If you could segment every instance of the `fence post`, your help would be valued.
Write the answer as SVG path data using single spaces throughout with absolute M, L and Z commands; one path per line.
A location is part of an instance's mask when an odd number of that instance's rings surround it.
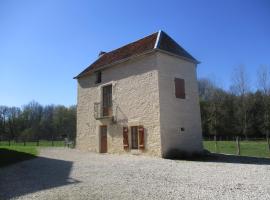
M 24 139 L 24 146 L 26 146 L 26 143 Z
M 216 135 L 214 135 L 215 145 L 215 151 L 217 154 L 218 150 L 217 141 Z
M 39 139 L 37 139 L 37 144 L 35 145 L 39 146 Z
M 11 145 L 10 138 L 9 140 L 9 147 Z
M 240 155 L 240 147 L 239 136 L 236 137 L 237 151 L 237 155 Z
M 267 136 L 267 142 L 268 150 L 270 153 L 270 145 L 269 136 Z
M 52 138 L 51 143 L 53 147 L 54 145 L 54 139 L 52 135 Z

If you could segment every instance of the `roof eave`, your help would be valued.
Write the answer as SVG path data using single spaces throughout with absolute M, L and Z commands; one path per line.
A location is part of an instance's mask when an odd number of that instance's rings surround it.
M 155 51 L 155 49 L 151 49 L 149 50 L 148 50 L 140 54 L 135 55 L 119 60 L 103 66 L 96 69 L 93 69 L 89 71 L 84 74 L 82 74 L 82 73 L 74 77 L 73 79 L 76 79 L 84 77 L 90 75 L 94 72 L 102 70 L 106 68 L 108 68 L 121 63 L 128 61 L 132 59 L 134 59 L 141 56 L 151 53 Z
M 172 56 L 177 57 L 184 60 L 191 62 L 195 64 L 200 64 L 201 62 L 195 59 L 191 59 L 183 56 L 180 56 L 176 54 L 169 52 L 158 48 L 154 50 L 164 53 L 165 53 Z
M 106 68 L 113 67 L 111 66 L 116 65 L 127 61 L 144 55 L 151 53 L 155 51 L 157 51 L 168 54 L 169 55 L 180 58 L 181 59 L 191 62 L 197 65 L 198 64 L 202 63 L 201 62 L 195 59 L 190 59 L 186 57 L 180 56 L 176 54 L 157 48 L 156 48 L 149 50 L 144 52 L 144 53 L 139 54 L 123 59 L 119 60 L 109 64 L 103 66 L 98 68 L 99 69 L 93 69 L 85 73 L 81 73 L 73 78 L 73 79 L 77 79 L 90 75 L 95 72 L 101 70 L 105 69 Z

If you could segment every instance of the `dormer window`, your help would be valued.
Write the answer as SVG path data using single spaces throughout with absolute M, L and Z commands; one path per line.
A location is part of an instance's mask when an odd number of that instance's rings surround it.
M 98 71 L 94 74 L 96 75 L 96 79 L 95 83 L 97 84 L 102 82 L 102 72 L 100 71 Z

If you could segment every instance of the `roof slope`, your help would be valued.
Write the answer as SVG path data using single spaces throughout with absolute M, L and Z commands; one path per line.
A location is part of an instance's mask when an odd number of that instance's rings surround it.
M 139 55 L 146 52 L 151 50 L 158 49 L 180 56 L 189 60 L 192 62 L 198 63 L 198 61 L 193 57 L 178 44 L 169 36 L 163 31 L 159 31 L 134 42 L 128 44 L 119 48 L 109 52 L 102 55 L 94 62 L 84 70 L 80 74 L 75 77 L 76 79 L 90 74 L 95 71 L 99 70 L 99 69 L 124 59 L 127 59 L 133 56 Z

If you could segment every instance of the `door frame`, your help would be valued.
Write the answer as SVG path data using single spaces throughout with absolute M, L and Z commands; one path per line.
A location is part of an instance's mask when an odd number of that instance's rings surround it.
M 107 153 L 108 151 L 108 129 L 107 125 L 100 125 L 99 128 L 99 153 Z M 106 150 L 107 151 L 103 152 L 102 145 L 102 134 L 101 136 L 102 132 L 102 128 L 103 128 L 106 127 Z

